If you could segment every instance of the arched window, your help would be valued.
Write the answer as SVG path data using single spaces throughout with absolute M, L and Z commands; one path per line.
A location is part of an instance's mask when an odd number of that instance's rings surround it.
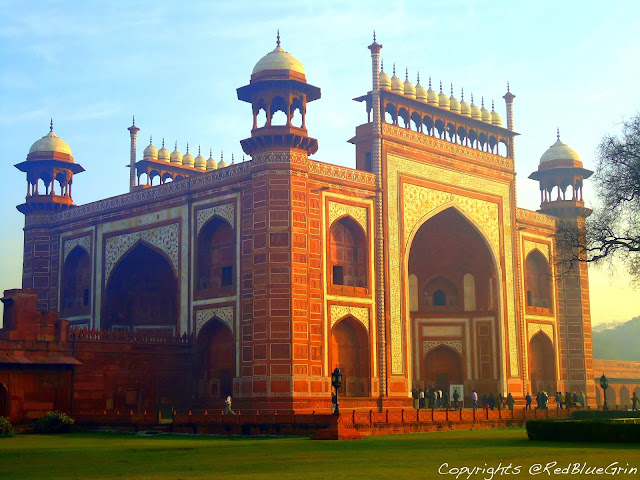
M 359 224 L 349 217 L 345 217 L 333 223 L 330 230 L 329 261 L 331 268 L 331 282 L 333 286 L 368 287 L 368 251 L 365 233 Z
M 548 263 L 544 255 L 536 249 L 527 256 L 525 263 L 525 286 L 527 298 L 527 306 L 532 307 L 551 308 L 551 277 Z
M 87 251 L 80 247 L 75 247 L 69 254 L 66 259 L 63 267 L 62 278 L 62 305 L 61 312 L 63 316 L 74 316 L 90 314 L 91 276 L 91 264 L 89 255 Z
M 208 297 L 214 297 L 233 294 L 235 290 L 235 250 L 234 233 L 229 223 L 219 217 L 215 216 L 204 225 L 198 236 L 198 248 L 196 260 L 197 264 L 197 278 L 196 287 L 201 298 Z
M 458 307 L 458 289 L 456 285 L 448 279 L 441 276 L 438 276 L 427 283 L 423 289 L 423 301 L 428 310 L 430 310 L 434 307 Z

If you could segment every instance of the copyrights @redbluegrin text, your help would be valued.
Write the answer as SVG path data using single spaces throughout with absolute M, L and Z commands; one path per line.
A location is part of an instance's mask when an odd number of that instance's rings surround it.
M 581 462 L 561 464 L 554 461 L 545 463 L 535 463 L 529 466 L 500 463 L 496 465 L 471 466 L 457 465 L 446 463 L 441 464 L 438 470 L 438 474 L 450 476 L 456 479 L 465 479 L 480 478 L 484 480 L 492 480 L 496 477 L 525 475 L 534 476 L 575 475 L 579 477 L 591 475 L 609 475 L 613 476 L 622 475 L 638 475 L 638 468 L 630 465 L 625 462 L 612 462 L 606 465 L 593 465 L 586 462 Z

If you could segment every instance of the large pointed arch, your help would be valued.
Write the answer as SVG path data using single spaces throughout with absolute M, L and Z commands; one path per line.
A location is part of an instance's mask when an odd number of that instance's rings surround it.
M 113 269 L 106 286 L 105 303 L 105 329 L 113 328 L 130 330 L 147 329 L 157 329 L 178 331 L 178 282 L 172 264 L 160 250 L 144 241 L 140 240 L 120 259 Z
M 429 211 L 416 221 L 414 227 L 405 237 L 403 280 L 403 291 L 408 293 L 409 279 L 412 275 L 418 276 L 419 312 L 411 312 L 408 295 L 404 295 L 403 310 L 405 314 L 406 350 L 412 354 L 412 361 L 407 362 L 411 380 L 421 383 L 424 375 L 421 364 L 420 329 L 415 328 L 413 317 L 433 315 L 435 319 L 443 312 L 452 317 L 474 317 L 490 323 L 489 340 L 481 343 L 478 332 L 474 332 L 471 339 L 464 340 L 478 343 L 462 354 L 465 380 L 471 380 L 474 370 L 476 381 L 491 382 L 483 388 L 503 389 L 506 379 L 504 375 L 506 333 L 503 329 L 503 270 L 498 258 L 499 245 L 495 246 L 499 238 L 495 232 L 489 233 L 454 202 L 447 202 Z M 427 252 L 432 246 L 427 238 L 421 238 L 429 228 L 435 231 L 430 222 L 447 222 L 455 219 L 453 227 L 443 230 L 440 249 L 444 252 Z M 414 247 L 419 244 L 425 255 L 432 256 L 434 264 L 429 265 L 430 271 L 420 271 L 412 266 L 414 259 Z M 474 302 L 466 302 L 474 307 L 474 311 L 466 310 L 463 298 L 465 287 L 465 276 L 473 275 Z M 456 289 L 435 288 L 431 291 L 425 291 L 425 287 L 431 281 L 439 277 L 455 284 Z M 474 363 L 487 356 L 491 358 L 490 362 L 492 373 L 489 378 L 481 378 L 478 364 L 473 368 Z M 474 255 L 455 252 L 471 242 L 460 236 L 459 229 L 473 242 Z M 451 265 L 451 270 L 440 272 L 437 262 Z M 435 305 L 433 294 L 444 295 L 446 304 L 442 305 L 439 296 Z M 464 258 L 457 263 L 448 261 L 448 256 Z M 448 297 L 453 292 L 457 298 Z M 467 281 L 467 290 L 471 282 Z M 454 243 L 450 238 L 457 238 Z M 450 235 L 445 237 L 447 231 Z

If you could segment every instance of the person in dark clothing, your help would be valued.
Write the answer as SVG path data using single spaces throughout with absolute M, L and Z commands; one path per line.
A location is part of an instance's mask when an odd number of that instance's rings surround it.
M 514 405 L 515 401 L 510 392 L 509 392 L 506 399 L 506 405 L 507 405 L 509 410 L 513 410 Z
M 448 409 L 450 408 L 449 395 L 446 391 L 442 393 L 444 394 L 443 395 L 442 404 L 443 408 Z
M 488 408 L 488 397 L 484 393 L 482 400 L 482 406 L 483 410 L 487 410 Z
M 574 408 L 577 407 L 577 406 L 579 402 L 579 398 L 577 394 L 578 393 L 574 391 L 572 401 L 573 399 L 573 404 Z
M 459 407 L 458 406 L 458 404 L 460 397 L 457 390 L 454 390 L 453 397 L 454 408 L 456 411 Z
M 425 393 L 423 389 L 420 389 L 419 392 L 419 408 L 421 409 L 425 408 Z
M 496 404 L 496 400 L 492 393 L 491 393 L 488 399 L 488 405 L 491 410 L 494 410 Z
M 525 409 L 531 409 L 532 399 L 532 398 L 529 392 L 527 392 L 525 399 L 526 400 L 526 404 Z
M 541 392 L 538 392 L 536 396 L 536 409 L 540 409 L 541 407 Z
M 638 407 L 639 399 L 636 392 L 634 391 L 633 395 L 630 399 L 632 402 L 632 411 L 638 411 Z
M 569 408 L 573 407 L 572 401 L 572 397 L 570 393 L 571 392 L 566 392 L 565 395 L 564 402 L 566 407 Z
M 498 410 L 502 410 L 504 407 L 504 398 L 502 394 L 500 394 L 502 393 L 498 394 L 498 397 L 496 401 L 496 405 L 498 409 Z

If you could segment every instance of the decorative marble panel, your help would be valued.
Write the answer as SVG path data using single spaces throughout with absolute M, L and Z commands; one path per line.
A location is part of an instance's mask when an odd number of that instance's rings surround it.
M 428 337 L 461 337 L 463 333 L 462 326 L 424 326 L 422 329 L 422 335 Z
M 549 324 L 543 324 L 529 323 L 527 327 L 528 331 L 528 341 L 530 342 L 534 335 L 535 335 L 541 331 L 546 334 L 553 344 L 554 342 L 553 330 L 553 326 Z
M 432 341 L 428 340 L 423 342 L 423 356 L 432 350 L 442 345 L 447 346 L 452 348 L 461 354 L 462 354 L 462 340 L 440 340 Z
M 210 219 L 215 215 L 217 215 L 229 222 L 233 229 L 235 229 L 234 207 L 232 203 L 228 203 L 221 205 L 217 205 L 213 207 L 198 210 L 196 216 L 197 234 L 199 234 L 201 229 L 206 223 Z
M 333 225 L 334 221 L 342 216 L 347 215 L 354 219 L 363 228 L 364 232 L 368 234 L 367 215 L 367 209 L 364 207 L 355 206 L 329 201 L 328 204 L 328 208 L 329 226 Z
M 79 246 L 85 249 L 87 253 L 91 254 L 91 234 L 86 236 L 80 237 L 64 241 L 64 249 L 63 262 L 65 261 L 71 251 L 77 246 Z
M 409 236 L 412 228 L 417 228 L 417 224 L 427 213 L 420 208 L 442 209 L 447 204 L 454 205 L 476 224 L 487 240 L 496 259 L 500 263 L 500 239 L 504 245 L 504 260 L 505 278 L 500 277 L 501 288 L 505 286 L 507 308 L 503 315 L 508 319 L 506 337 L 511 375 L 517 376 L 519 370 L 516 325 L 514 263 L 512 232 L 512 214 L 510 184 L 411 160 L 411 156 L 416 150 L 404 146 L 407 156 L 387 155 L 388 181 L 388 224 L 389 252 L 397 251 L 398 255 L 389 255 L 389 282 L 388 289 L 390 297 L 390 336 L 388 341 L 391 347 L 391 374 L 403 373 L 406 340 L 403 326 L 404 316 L 401 310 L 401 280 L 403 273 L 401 266 L 403 255 L 408 254 L 400 240 Z M 406 211 L 405 218 L 399 218 L 398 202 L 400 172 L 417 178 L 436 179 L 443 185 L 452 185 L 471 192 L 478 191 L 502 198 L 502 212 L 500 212 L 498 204 L 459 195 L 446 193 L 423 187 L 404 185 L 405 199 L 401 200 Z M 499 212 L 502 216 L 504 236 L 500 228 Z M 404 226 L 404 236 L 401 230 Z
M 234 308 L 231 306 L 224 306 L 226 307 L 221 307 L 199 310 L 196 313 L 196 326 L 195 324 L 196 337 L 208 321 L 215 317 L 222 321 L 229 329 L 232 334 L 234 330 L 233 326 L 234 322 Z
M 331 325 L 332 329 L 336 322 L 348 315 L 350 315 L 359 321 L 363 325 L 367 332 L 369 332 L 369 324 L 370 320 L 369 309 L 364 307 L 360 307 L 339 305 L 330 305 Z
M 165 252 L 173 264 L 177 273 L 179 270 L 179 225 L 176 223 L 164 226 L 140 231 L 111 237 L 107 238 L 105 244 L 105 278 L 107 282 L 114 267 L 120 258 L 139 240 L 143 240 Z

